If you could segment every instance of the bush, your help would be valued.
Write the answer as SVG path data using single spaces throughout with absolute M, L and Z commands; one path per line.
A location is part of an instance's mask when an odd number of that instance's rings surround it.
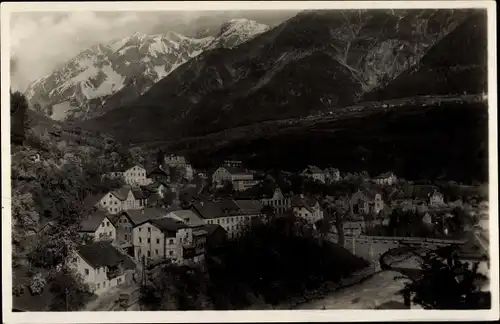
M 29 284 L 29 288 L 32 295 L 36 295 L 41 294 L 46 283 L 46 281 L 43 277 L 41 273 L 36 273 L 31 279 Z

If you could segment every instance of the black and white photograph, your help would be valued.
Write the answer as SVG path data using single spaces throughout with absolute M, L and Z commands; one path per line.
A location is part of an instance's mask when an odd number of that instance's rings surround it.
M 496 18 L 494 1 L 390 2 L 274 2 L 187 2 L 2 3 L 2 245 L 4 321 L 11 323 L 127 322 L 180 321 L 311 321 L 392 320 L 392 310 L 400 319 L 494 319 L 499 317 L 496 71 Z M 336 311 L 353 311 L 345 319 Z

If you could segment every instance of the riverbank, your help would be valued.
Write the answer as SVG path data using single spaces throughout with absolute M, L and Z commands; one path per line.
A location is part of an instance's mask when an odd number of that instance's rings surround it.
M 332 282 L 325 282 L 323 286 L 313 291 L 307 291 L 300 295 L 292 296 L 289 301 L 272 308 L 277 310 L 294 309 L 300 309 L 302 306 L 315 301 L 324 299 L 333 293 L 362 283 L 378 273 L 375 269 L 374 265 L 371 265 L 363 269 L 354 273 L 350 276 L 343 279 L 338 283 Z

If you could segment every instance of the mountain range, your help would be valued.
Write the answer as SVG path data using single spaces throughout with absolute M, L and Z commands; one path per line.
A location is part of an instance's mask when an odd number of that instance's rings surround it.
M 197 136 L 266 120 L 301 117 L 322 110 L 345 106 L 359 101 L 364 94 L 382 87 L 419 62 L 428 50 L 463 22 L 469 13 L 464 10 L 345 10 L 339 11 L 304 11 L 277 26 L 231 49 L 223 48 L 206 51 L 175 70 L 167 77 L 154 84 L 151 88 L 136 100 L 87 123 L 87 127 L 108 131 L 121 138 L 131 137 L 131 142 L 145 142 L 189 136 Z
M 223 24 L 217 36 L 209 36 L 201 38 L 194 38 L 186 37 L 178 33 L 170 32 L 159 35 L 148 35 L 136 33 L 127 38 L 116 40 L 108 44 L 100 44 L 86 50 L 52 72 L 29 85 L 25 93 L 30 103 L 37 103 L 44 107 L 51 108 L 51 117 L 56 120 L 77 119 L 75 120 L 88 119 L 103 114 L 112 109 L 134 99 L 146 91 L 154 84 L 190 59 L 195 57 L 204 51 L 220 47 L 231 48 L 267 30 L 268 26 L 247 19 L 232 19 Z M 119 95 L 113 97 L 118 91 Z

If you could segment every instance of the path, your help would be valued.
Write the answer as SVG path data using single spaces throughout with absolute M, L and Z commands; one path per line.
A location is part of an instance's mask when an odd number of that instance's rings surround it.
M 107 311 L 112 309 L 115 305 L 118 298 L 120 294 L 128 294 L 138 289 L 138 286 L 135 284 L 131 284 L 129 285 L 122 285 L 113 287 L 100 295 L 95 299 L 88 303 L 84 309 L 86 311 Z

